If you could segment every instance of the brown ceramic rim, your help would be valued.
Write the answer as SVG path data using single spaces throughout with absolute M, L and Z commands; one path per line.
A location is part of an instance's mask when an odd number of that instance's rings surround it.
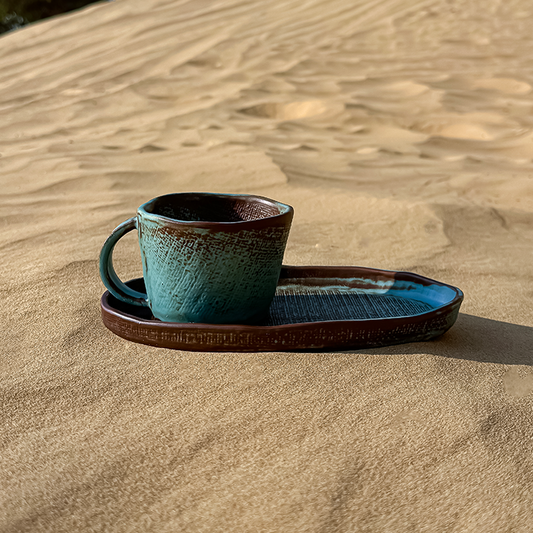
M 368 348 L 410 342 L 430 340 L 444 334 L 455 322 L 464 297 L 461 289 L 413 273 L 382 270 L 360 267 L 284 266 L 280 279 L 321 279 L 367 277 L 374 280 L 398 280 L 417 283 L 424 286 L 437 285 L 452 289 L 456 294 L 450 302 L 425 313 L 404 317 L 361 320 L 328 321 L 272 326 L 216 325 L 192 323 L 180 324 L 141 319 L 113 308 L 109 301 L 109 292 L 105 292 L 101 300 L 102 319 L 106 327 L 119 336 L 134 342 L 160 347 L 192 351 L 234 352 L 321 350 L 342 350 Z
M 226 232 L 231 231 L 254 230 L 262 229 L 264 227 L 271 227 L 284 226 L 288 224 L 292 221 L 294 213 L 292 206 L 277 201 L 266 197 L 254 195 L 193 192 L 187 192 L 183 193 L 172 193 L 155 198 L 141 205 L 137 210 L 137 214 L 145 218 L 150 218 L 160 221 L 164 221 L 165 225 L 172 226 L 188 226 L 216 231 L 221 231 Z M 280 214 L 267 216 L 252 220 L 224 222 L 196 221 L 189 221 L 171 218 L 160 214 L 154 214 L 147 210 L 152 204 L 164 198 L 179 197 L 186 198 L 187 196 L 192 197 L 199 196 L 224 199 L 234 199 L 248 203 L 257 202 L 267 204 L 278 209 Z

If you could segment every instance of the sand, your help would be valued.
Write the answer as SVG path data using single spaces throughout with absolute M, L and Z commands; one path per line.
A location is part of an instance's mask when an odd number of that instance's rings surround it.
M 30 26 L 0 37 L 0 209 L 1 327 L 0 532 L 98 532 L 530 532 L 533 528 L 533 70 L 533 4 L 528 0 L 418 0 L 115 0 Z M 104 290 L 97 271 L 98 254 L 106 236 L 143 202 L 161 194 L 181 191 L 241 192 L 259 194 L 293 205 L 296 211 L 284 263 L 296 265 L 354 265 L 412 271 L 462 288 L 466 296 L 456 325 L 438 341 L 346 352 L 221 354 L 172 351 L 133 344 L 113 335 L 101 323 L 99 299 Z M 115 265 L 124 280 L 142 274 L 135 234 L 129 234 L 117 248 Z

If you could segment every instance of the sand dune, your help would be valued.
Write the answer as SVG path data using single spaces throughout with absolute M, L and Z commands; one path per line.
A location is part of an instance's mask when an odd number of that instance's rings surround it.
M 0 330 L 2 416 L 0 467 L 0 530 L 5 532 L 68 531 L 202 531 L 529 532 L 533 523 L 532 464 L 533 350 L 533 71 L 528 53 L 533 47 L 533 4 L 525 0 L 470 2 L 466 0 L 273 0 L 116 0 L 29 26 L 0 38 L 0 253 L 3 326 Z M 300 265 L 358 265 L 416 272 L 460 287 L 467 294 L 458 323 L 438 341 L 378 349 L 335 353 L 203 354 L 158 349 L 129 343 L 109 333 L 100 322 L 99 299 L 104 289 L 97 275 L 98 252 L 108 234 L 143 202 L 163 193 L 195 190 L 262 194 L 293 205 L 296 213 L 284 263 Z M 135 235 L 128 235 L 116 250 L 117 270 L 124 280 L 142 273 Z

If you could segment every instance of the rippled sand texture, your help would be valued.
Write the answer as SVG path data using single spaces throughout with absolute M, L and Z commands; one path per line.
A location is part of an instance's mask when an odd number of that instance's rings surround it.
M 0 378 L 2 401 L 0 440 L 0 531 L 5 532 L 67 531 L 456 532 L 530 532 L 532 523 L 533 359 L 533 4 L 528 0 L 373 0 L 285 0 L 209 1 L 117 0 L 25 28 L 0 37 L 0 259 L 1 277 Z M 202 354 L 161 350 L 125 342 L 103 328 L 97 303 L 103 289 L 97 274 L 97 256 L 105 237 L 143 202 L 160 194 L 185 190 L 259 193 L 293 205 L 296 213 L 285 259 L 286 264 L 345 264 L 409 270 L 461 287 L 467 296 L 455 328 L 436 342 L 346 353 Z M 115 252 L 117 270 L 126 279 L 141 273 L 135 236 L 129 235 Z

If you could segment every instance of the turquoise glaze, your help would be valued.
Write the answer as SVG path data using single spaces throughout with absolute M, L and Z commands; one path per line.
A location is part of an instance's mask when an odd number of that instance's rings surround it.
M 263 197 L 243 195 L 228 195 L 204 193 L 181 193 L 156 198 L 142 205 L 137 211 L 137 215 L 117 227 L 104 244 L 100 257 L 100 275 L 109 292 L 118 299 L 131 304 L 150 307 L 155 317 L 166 322 L 227 323 L 253 323 L 265 318 L 275 293 L 293 213 L 292 207 Z M 119 280 L 112 265 L 112 251 L 119 238 L 136 227 L 142 256 L 146 294 L 132 290 Z

